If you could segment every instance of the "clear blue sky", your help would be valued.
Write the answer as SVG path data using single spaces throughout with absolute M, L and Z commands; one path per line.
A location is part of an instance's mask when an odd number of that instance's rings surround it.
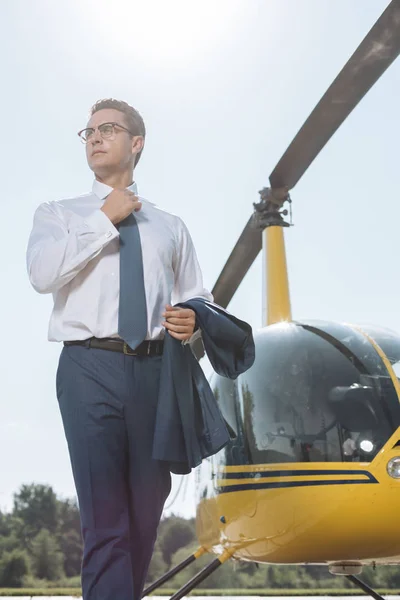
M 59 496 L 75 495 L 65 439 L 55 393 L 55 375 L 61 345 L 46 341 L 52 296 L 40 296 L 30 287 L 25 268 L 25 252 L 34 210 L 39 203 L 83 193 L 91 188 L 92 176 L 76 131 L 85 126 L 90 105 L 99 98 L 112 97 L 126 100 L 142 112 L 148 131 L 147 144 L 136 175 L 141 195 L 184 218 L 194 240 L 207 287 L 211 288 L 259 198 L 257 191 L 268 184 L 268 176 L 297 130 L 388 3 L 384 0 L 190 0 L 179 1 L 123 0 L 14 0 L 0 5 L 2 86 L 1 104 L 2 228 L 0 239 L 2 340 L 1 346 L 0 509 L 11 509 L 12 495 L 22 483 L 38 482 L 52 485 Z M 304 317 L 379 324 L 400 331 L 400 280 L 397 268 L 400 205 L 398 196 L 400 61 L 394 63 L 345 123 L 292 192 L 295 227 L 286 232 L 293 318 Z M 262 325 L 261 262 L 259 257 L 228 308 L 257 328 Z M 185 503 L 180 498 L 172 509 L 188 516 L 194 511 L 190 478 Z

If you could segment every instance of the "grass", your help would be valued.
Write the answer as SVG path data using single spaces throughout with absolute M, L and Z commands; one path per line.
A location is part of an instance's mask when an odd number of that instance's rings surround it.
M 323 596 L 346 596 L 363 595 L 362 591 L 356 588 L 352 589 L 283 589 L 276 588 L 272 589 L 198 589 L 193 591 L 190 595 L 197 596 Z M 80 588 L 0 588 L 0 596 L 26 597 L 53 596 L 70 596 L 80 598 L 82 595 Z M 154 593 L 154 595 L 170 596 L 178 590 L 164 589 Z M 400 591 L 398 590 L 378 589 L 377 592 L 384 595 L 398 595 Z

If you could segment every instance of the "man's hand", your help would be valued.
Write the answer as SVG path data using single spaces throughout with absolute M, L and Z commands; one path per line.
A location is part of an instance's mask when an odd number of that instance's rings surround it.
M 101 209 L 111 221 L 115 225 L 123 220 L 134 211 L 139 211 L 142 205 L 137 196 L 134 195 L 132 191 L 126 190 L 114 189 L 108 196 Z
M 196 314 L 193 310 L 177 307 L 173 307 L 168 304 L 165 311 L 162 316 L 166 318 L 162 324 L 168 331 L 170 335 L 176 339 L 184 341 L 189 339 L 193 335 L 196 321 Z

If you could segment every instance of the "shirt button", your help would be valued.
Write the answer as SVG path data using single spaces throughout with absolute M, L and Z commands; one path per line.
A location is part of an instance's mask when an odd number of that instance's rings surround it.
M 105 235 L 106 238 L 110 238 L 112 236 L 112 232 L 110 231 L 108 231 Z

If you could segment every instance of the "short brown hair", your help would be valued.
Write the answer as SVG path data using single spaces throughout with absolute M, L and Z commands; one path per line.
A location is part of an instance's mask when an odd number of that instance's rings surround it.
M 145 125 L 142 117 L 138 111 L 125 102 L 110 98 L 108 99 L 99 100 L 91 107 L 90 116 L 103 109 L 114 109 L 123 113 L 125 117 L 125 123 L 132 135 L 139 135 L 145 138 L 146 132 Z M 139 161 L 142 151 L 141 151 L 136 155 L 135 162 L 135 168 Z

